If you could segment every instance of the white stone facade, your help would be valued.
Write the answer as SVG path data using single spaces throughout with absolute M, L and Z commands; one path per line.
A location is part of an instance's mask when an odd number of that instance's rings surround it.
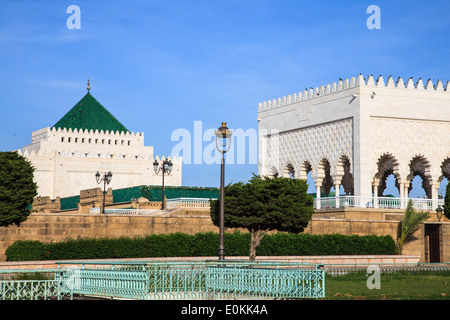
M 94 176 L 97 171 L 103 174 L 110 171 L 113 175 L 112 180 L 108 187 L 115 189 L 144 185 L 161 185 L 162 181 L 161 173 L 155 174 L 153 167 L 154 158 L 152 146 L 144 146 L 144 133 L 107 132 L 88 130 L 57 129 L 48 127 L 43 129 L 33 132 L 31 144 L 17 151 L 26 157 L 35 168 L 35 182 L 38 184 L 38 196 L 48 196 L 52 198 L 79 195 L 81 190 L 99 187 Z M 170 175 L 165 175 L 165 185 L 181 186 L 182 180 L 182 158 L 171 159 L 173 164 L 173 170 Z M 160 161 L 158 155 L 156 159 Z
M 428 198 L 437 200 L 437 190 L 444 177 L 450 178 L 450 81 L 444 84 L 440 80 L 434 83 L 429 79 L 425 84 L 420 78 L 416 81 L 399 78 L 395 81 L 390 75 L 385 82 L 382 76 L 375 80 L 372 75 L 366 79 L 361 75 L 339 82 L 258 104 L 259 154 L 259 175 L 282 175 L 305 179 L 310 170 L 319 196 L 321 190 L 326 196 L 332 186 L 339 195 L 339 186 L 343 186 L 346 194 L 374 197 L 382 194 L 385 187 L 386 178 L 389 174 L 394 173 L 401 198 L 407 198 L 413 177 L 420 174 Z

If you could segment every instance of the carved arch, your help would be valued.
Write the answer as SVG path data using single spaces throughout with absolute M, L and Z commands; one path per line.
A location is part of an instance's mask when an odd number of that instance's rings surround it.
M 294 166 L 290 163 L 289 163 L 284 167 L 283 177 L 295 178 L 295 171 Z
M 305 180 L 307 180 L 308 173 L 312 171 L 312 166 L 310 162 L 306 160 L 307 161 L 304 161 L 300 167 L 299 174 L 298 173 L 298 178 Z
M 450 182 L 450 157 L 447 157 L 443 162 L 442 160 L 441 167 L 441 175 L 439 178 L 439 183 L 445 178 L 447 178 Z
M 349 195 L 353 195 L 354 193 L 354 180 L 351 168 L 351 164 L 350 160 L 346 155 L 342 155 L 339 159 L 337 165 L 336 171 L 336 175 L 340 181 L 340 183 L 343 187 L 346 194 Z
M 331 189 L 334 185 L 334 182 L 332 177 L 330 173 L 331 169 L 331 165 L 327 158 L 323 158 L 319 163 L 317 173 L 317 179 L 316 183 L 320 183 L 318 184 L 321 185 L 322 192 L 326 198 L 327 197 L 328 197 Z
M 409 167 L 410 171 L 407 177 L 407 182 L 409 182 L 408 193 L 412 190 L 412 185 L 411 181 L 413 180 L 415 176 L 420 176 L 422 179 L 422 186 L 425 191 L 427 198 L 432 199 L 432 193 L 431 184 L 432 186 L 431 166 L 430 162 L 427 160 L 425 156 L 419 154 L 419 155 L 414 156 L 410 162 Z
M 378 188 L 378 195 L 382 195 L 386 187 L 386 178 L 392 174 L 396 177 L 395 185 L 399 190 L 399 180 L 401 179 L 399 171 L 399 163 L 397 159 L 393 154 L 389 153 L 384 153 L 378 158 L 377 165 L 377 171 L 373 179 L 372 183 L 374 188 Z

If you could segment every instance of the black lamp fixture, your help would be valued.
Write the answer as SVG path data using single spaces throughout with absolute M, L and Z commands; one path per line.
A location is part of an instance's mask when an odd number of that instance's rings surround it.
M 171 172 L 173 168 L 173 163 L 169 160 L 163 160 L 161 166 L 158 161 L 156 159 L 153 163 L 154 170 L 156 174 L 159 174 L 159 172 L 162 172 L 162 201 L 161 210 L 165 210 L 165 203 L 164 192 L 165 188 L 164 183 L 164 176 L 165 174 L 169 175 Z
M 222 122 L 222 125 L 215 131 L 216 139 L 216 147 L 218 151 L 222 153 L 221 169 L 220 184 L 220 205 L 219 228 L 219 249 L 218 256 L 219 260 L 225 260 L 224 231 L 224 189 L 225 167 L 225 153 L 229 151 L 231 144 L 231 139 L 232 133 L 226 125 L 226 122 Z
M 443 213 L 443 209 L 440 204 L 439 206 L 438 204 L 438 208 L 437 206 L 436 210 L 438 221 L 442 221 L 441 220 Z
M 99 185 L 102 181 L 104 183 L 103 198 L 102 214 L 105 214 L 105 201 L 106 191 L 106 187 L 107 183 L 109 185 L 112 179 L 112 174 L 110 171 L 102 176 L 101 175 L 97 170 L 97 172 L 95 175 L 96 181 Z

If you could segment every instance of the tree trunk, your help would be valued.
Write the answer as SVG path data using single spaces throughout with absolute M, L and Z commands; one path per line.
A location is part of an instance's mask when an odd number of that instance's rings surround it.
M 398 242 L 397 245 L 397 253 L 400 255 L 402 255 L 403 249 L 403 243 Z
M 250 261 L 254 261 L 256 257 L 256 248 L 259 246 L 260 242 L 266 234 L 269 231 L 267 230 L 249 230 L 251 235 L 250 249 L 249 252 L 249 259 Z

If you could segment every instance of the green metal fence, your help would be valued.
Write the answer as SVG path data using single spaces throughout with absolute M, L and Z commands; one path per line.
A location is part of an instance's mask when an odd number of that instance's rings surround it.
M 64 298 L 73 299 L 72 292 L 66 288 L 64 283 L 58 280 L 18 280 L 14 281 L 0 281 L 0 300 L 45 300 L 56 299 L 60 300 Z
M 318 265 L 294 263 L 270 262 L 216 261 L 186 262 L 173 261 L 155 262 L 110 262 L 104 261 L 82 262 L 57 262 L 57 268 L 50 271 L 54 274 L 54 280 L 0 280 L 0 299 L 6 300 L 39 299 L 72 299 L 74 295 L 95 296 L 109 298 L 136 299 L 148 300 L 213 299 L 250 299 L 299 298 L 323 298 L 325 294 L 325 270 Z M 18 270 L 13 270 L 8 273 L 23 272 Z
M 80 294 L 106 297 L 140 299 L 229 299 L 252 298 L 256 299 L 267 298 L 323 298 L 325 293 L 324 271 L 316 265 L 292 263 L 266 262 L 256 262 L 252 263 L 232 261 L 220 262 L 216 261 L 196 262 L 167 262 L 140 262 L 125 263 L 93 262 L 88 263 L 64 262 L 59 263 L 61 271 L 56 273 L 56 277 L 64 281 L 73 294 Z

